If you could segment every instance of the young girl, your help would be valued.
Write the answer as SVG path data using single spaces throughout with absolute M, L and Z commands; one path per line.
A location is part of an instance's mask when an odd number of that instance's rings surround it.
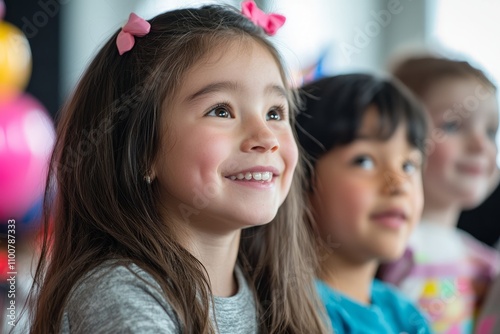
M 394 74 L 424 102 L 431 122 L 431 128 L 427 142 L 428 163 L 423 178 L 425 203 L 421 223 L 410 240 L 408 252 L 402 260 L 382 270 L 382 277 L 398 286 L 407 296 L 416 301 L 429 318 L 436 333 L 472 333 L 473 321 L 490 281 L 500 267 L 498 253 L 455 227 L 462 209 L 474 207 L 484 200 L 496 183 L 496 149 L 495 138 L 498 126 L 498 110 L 495 87 L 482 72 L 465 62 L 429 57 L 407 59 L 394 69 Z
M 313 279 L 309 267 L 313 262 L 307 231 L 301 222 L 300 179 L 292 180 L 298 157 L 290 120 L 294 109 L 288 84 L 277 53 L 263 33 L 272 34 L 279 25 L 262 19 L 271 17 L 258 11 L 253 2 L 245 2 L 244 15 L 229 7 L 211 6 L 171 11 L 146 21 L 132 13 L 127 24 L 110 38 L 91 63 L 61 115 L 49 183 L 58 185 L 53 203 L 47 199 L 46 215 L 53 214 L 53 239 L 46 239 L 35 278 L 37 297 L 31 331 L 35 333 L 286 333 L 323 333 L 319 302 L 315 301 Z
M 310 170 L 307 188 L 312 215 L 311 226 L 320 240 L 318 251 L 320 258 L 317 287 L 328 312 L 335 333 L 430 333 L 426 321 L 416 308 L 393 289 L 374 278 L 379 262 L 397 259 L 403 253 L 408 237 L 419 219 L 423 203 L 421 179 L 421 170 L 426 129 L 425 117 L 419 106 L 393 81 L 364 74 L 351 74 L 325 78 L 303 87 L 305 100 L 304 112 L 298 115 L 297 124 L 300 144 L 306 152 Z

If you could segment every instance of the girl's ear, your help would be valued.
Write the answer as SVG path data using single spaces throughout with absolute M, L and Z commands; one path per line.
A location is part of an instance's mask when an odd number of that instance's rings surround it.
M 156 162 L 153 162 L 151 166 L 146 171 L 144 174 L 144 178 L 147 183 L 150 184 L 155 180 L 157 174 L 156 171 Z
M 150 179 L 149 180 L 148 184 L 149 183 L 150 184 L 154 181 L 156 177 L 156 173 L 151 169 L 151 171 L 148 171 L 146 175 L 146 178 Z

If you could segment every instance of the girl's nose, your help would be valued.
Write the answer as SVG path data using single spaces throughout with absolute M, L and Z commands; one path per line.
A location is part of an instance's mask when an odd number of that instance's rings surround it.
M 248 124 L 245 126 L 243 131 L 247 131 L 248 132 L 241 146 L 242 151 L 247 152 L 261 152 L 261 153 L 269 151 L 274 152 L 279 149 L 279 142 L 275 134 L 269 127 L 266 122 L 262 120 L 258 122 L 252 120 L 253 124 Z
M 390 195 L 399 195 L 405 193 L 407 190 L 407 186 L 408 182 L 407 181 L 408 176 L 404 175 L 403 171 L 398 172 L 394 171 L 385 171 L 382 180 L 383 184 L 382 185 L 383 192 Z
M 481 152 L 485 150 L 487 146 L 488 141 L 490 140 L 487 136 L 485 132 L 478 129 L 473 129 L 470 133 L 466 140 L 467 142 L 467 147 L 470 152 Z

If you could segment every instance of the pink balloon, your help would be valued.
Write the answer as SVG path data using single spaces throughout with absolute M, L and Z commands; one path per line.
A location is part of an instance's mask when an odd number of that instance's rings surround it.
M 44 192 L 48 163 L 53 147 L 55 139 L 55 133 L 53 123 L 42 105 L 34 98 L 25 94 L 0 106 L 0 218 L 21 217 Z M 4 222 L 4 218 L 0 222 Z

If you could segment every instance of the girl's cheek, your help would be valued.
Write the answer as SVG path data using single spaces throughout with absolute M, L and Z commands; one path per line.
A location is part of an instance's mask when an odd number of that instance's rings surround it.
M 280 149 L 282 150 L 282 154 L 287 161 L 286 161 L 290 168 L 295 168 L 298 162 L 298 156 L 299 156 L 297 144 L 293 136 L 290 131 L 290 134 L 285 135 L 281 136 L 280 141 L 279 139 L 280 145 Z
M 414 221 L 413 225 L 416 225 L 421 218 L 422 212 L 423 212 L 424 204 L 425 199 L 424 198 L 422 177 L 418 176 L 415 181 L 414 184 L 413 194 L 414 212 L 415 218 L 414 216 Z
M 436 143 L 433 151 L 429 154 L 428 159 L 428 168 L 432 166 L 441 167 L 453 161 L 455 153 L 456 146 L 448 141 L 441 143 Z

